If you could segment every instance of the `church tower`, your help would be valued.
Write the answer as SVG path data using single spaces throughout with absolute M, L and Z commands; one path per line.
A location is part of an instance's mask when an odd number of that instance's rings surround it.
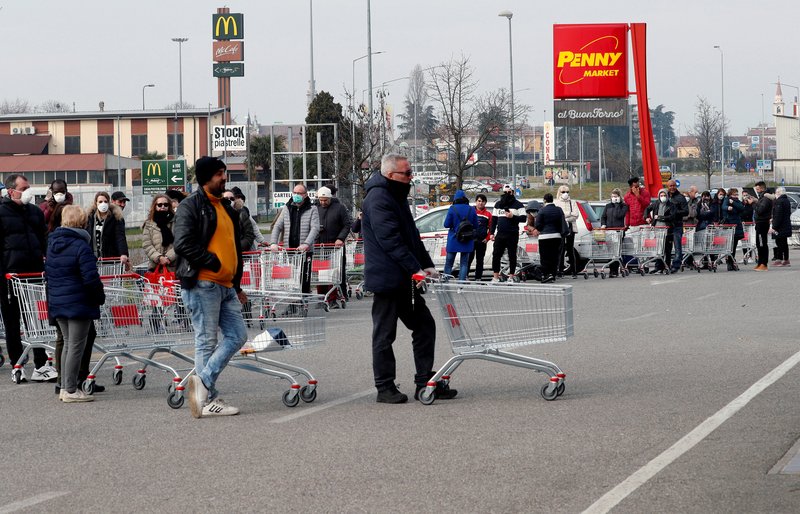
M 781 116 L 785 115 L 785 105 L 783 100 L 780 79 L 777 83 L 776 82 L 777 87 L 773 104 L 773 115 Z

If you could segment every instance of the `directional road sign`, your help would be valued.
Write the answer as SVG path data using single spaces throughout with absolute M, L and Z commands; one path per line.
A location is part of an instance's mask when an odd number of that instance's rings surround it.
M 185 175 L 186 165 L 184 160 L 143 160 L 141 166 L 141 173 L 143 193 L 148 194 L 162 193 L 168 189 L 184 189 L 186 180 Z
M 244 62 L 227 62 L 225 63 L 215 63 L 212 65 L 213 77 L 244 77 Z

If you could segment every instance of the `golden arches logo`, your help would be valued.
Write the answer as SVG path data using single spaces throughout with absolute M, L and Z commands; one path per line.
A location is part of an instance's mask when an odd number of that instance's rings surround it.
M 557 68 L 561 68 L 558 77 L 560 83 L 566 85 L 571 85 L 579 82 L 588 77 L 617 76 L 620 71 L 615 69 L 609 70 L 587 70 L 580 75 L 577 79 L 569 81 L 565 81 L 563 77 L 566 68 L 593 68 L 615 66 L 622 56 L 622 52 L 584 52 L 585 49 L 596 43 L 605 39 L 610 39 L 614 41 L 614 50 L 619 50 L 620 42 L 616 36 L 610 35 L 606 35 L 593 40 L 581 47 L 578 52 L 564 51 L 560 51 L 558 57 Z
M 221 24 L 224 29 L 224 33 L 226 36 L 231 34 L 230 29 L 231 24 L 233 29 L 232 34 L 234 36 L 238 36 L 238 28 L 236 20 L 231 14 L 227 16 L 221 16 L 217 19 L 215 27 L 215 36 L 219 37 L 221 33 L 220 30 Z
M 160 163 L 148 163 L 146 170 L 146 177 L 155 176 L 162 176 L 162 171 Z

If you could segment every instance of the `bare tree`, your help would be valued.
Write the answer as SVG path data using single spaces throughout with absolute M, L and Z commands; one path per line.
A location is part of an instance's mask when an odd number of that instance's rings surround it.
M 31 112 L 29 101 L 17 98 L 14 101 L 4 100 L 0 105 L 0 114 L 18 114 L 27 113 Z
M 345 89 L 345 96 L 349 107 L 343 111 L 343 118 L 338 127 L 339 139 L 339 151 L 342 164 L 339 168 L 339 181 L 340 187 L 351 188 L 358 204 L 363 195 L 365 183 L 369 178 L 372 170 L 379 166 L 379 161 L 373 162 L 373 158 L 379 155 L 379 148 L 381 144 L 381 137 L 380 124 L 382 120 L 381 112 L 377 109 L 370 115 L 367 106 L 354 101 L 353 94 Z
M 36 106 L 35 112 L 44 113 L 57 113 L 70 112 L 70 104 L 67 102 L 52 99 L 41 103 Z
M 692 135 L 696 136 L 699 149 L 699 156 L 706 174 L 706 185 L 707 189 L 711 190 L 711 177 L 714 172 L 714 159 L 720 140 L 723 120 L 720 112 L 715 109 L 705 97 L 698 97 L 698 102 L 696 106 L 695 119 Z

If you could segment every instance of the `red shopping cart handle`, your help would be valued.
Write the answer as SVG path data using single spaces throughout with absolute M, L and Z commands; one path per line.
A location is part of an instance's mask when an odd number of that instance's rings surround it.
M 5 277 L 9 280 L 13 278 L 27 278 L 44 277 L 44 272 L 34 272 L 30 273 L 6 273 Z
M 418 282 L 426 280 L 428 275 L 426 274 L 416 273 L 411 276 L 412 280 L 418 281 Z

